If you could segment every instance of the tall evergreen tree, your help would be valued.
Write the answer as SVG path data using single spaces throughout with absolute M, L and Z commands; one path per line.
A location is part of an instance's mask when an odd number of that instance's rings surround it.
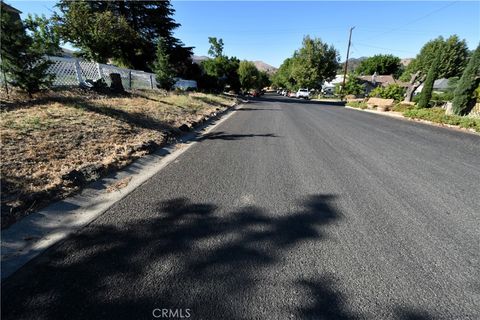
M 440 55 L 437 55 L 434 60 L 431 64 L 422 90 L 418 104 L 418 107 L 423 108 L 427 108 L 429 105 L 430 100 L 432 96 L 433 87 L 435 79 L 437 78 L 438 72 L 438 65 L 440 61 Z
M 478 87 L 480 80 L 480 44 L 473 53 L 459 81 L 456 89 L 454 93 L 454 97 L 452 105 L 453 112 L 459 115 L 463 115 L 468 114 L 475 104 L 476 100 L 474 96 L 474 90 Z
M 168 90 L 172 87 L 173 83 L 173 69 L 170 63 L 170 59 L 169 55 L 167 51 L 167 46 L 165 40 L 162 38 L 160 38 L 157 45 L 156 60 L 154 64 L 154 70 L 156 75 L 156 79 L 160 87 L 164 89 Z
M 37 92 L 42 88 L 50 86 L 53 80 L 53 75 L 46 73 L 51 63 L 50 61 L 43 59 L 45 52 L 43 47 L 34 41 L 31 37 L 26 34 L 25 28 L 20 20 L 15 17 L 10 11 L 4 10 L 2 1 L 1 6 L 1 28 L 2 42 L 0 50 L 1 68 L 3 73 L 7 75 L 7 83 L 25 90 L 31 98 L 33 93 Z

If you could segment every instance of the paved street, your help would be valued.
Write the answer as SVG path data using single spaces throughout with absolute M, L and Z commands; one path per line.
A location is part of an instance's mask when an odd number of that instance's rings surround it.
M 29 263 L 2 284 L 2 319 L 153 319 L 153 309 L 187 309 L 193 319 L 480 319 L 480 136 L 381 116 L 314 102 L 267 95 L 246 105 L 176 160 L 88 226 Z

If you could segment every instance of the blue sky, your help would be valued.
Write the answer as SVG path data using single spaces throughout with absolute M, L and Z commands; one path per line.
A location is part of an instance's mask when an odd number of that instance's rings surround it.
M 425 42 L 441 35 L 445 37 L 456 33 L 462 39 L 466 39 L 469 48 L 474 49 L 480 42 L 480 1 L 431 1 L 425 2 L 405 1 L 391 2 L 371 1 L 303 2 L 271 1 L 213 1 L 209 2 L 191 1 L 172 1 L 173 6 L 176 11 L 174 19 L 182 25 L 174 34 L 187 45 L 195 47 L 194 51 L 196 55 L 207 55 L 209 35 L 224 39 L 226 54 L 249 60 L 261 60 L 278 67 L 284 59 L 292 55 L 294 50 L 299 48 L 304 35 L 315 36 L 332 45 L 339 51 L 342 61 L 346 54 L 349 27 L 355 26 L 352 39 L 351 57 L 369 56 L 379 53 L 390 53 L 403 58 L 415 56 Z M 50 16 L 56 1 L 16 1 L 5 1 L 22 11 L 24 16 L 30 12 Z

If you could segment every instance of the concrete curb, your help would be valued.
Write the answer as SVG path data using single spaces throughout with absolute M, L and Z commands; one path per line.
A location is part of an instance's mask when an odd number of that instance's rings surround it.
M 445 128 L 461 132 L 476 135 L 480 135 L 479 133 L 472 129 L 463 128 L 458 126 L 438 123 L 426 120 L 420 119 L 409 118 L 404 116 L 399 112 L 388 111 L 384 112 L 368 109 L 364 109 L 354 108 L 350 106 L 345 105 L 345 108 L 355 110 L 360 112 L 364 112 L 376 114 L 401 120 L 412 122 L 421 123 L 429 125 L 438 127 Z
M 1 277 L 2 281 L 8 277 L 28 262 L 53 245 L 64 239 L 70 234 L 92 222 L 118 201 L 122 199 L 151 177 L 172 162 L 197 142 L 200 137 L 212 130 L 232 116 L 246 101 L 242 101 L 242 104 L 232 106 L 210 117 L 197 126 L 192 131 L 175 138 L 171 143 L 142 158 L 136 160 L 131 164 L 85 187 L 80 193 L 54 203 L 39 211 L 31 214 L 1 232 Z M 119 182 L 127 180 L 128 184 L 120 189 L 108 192 L 107 187 Z

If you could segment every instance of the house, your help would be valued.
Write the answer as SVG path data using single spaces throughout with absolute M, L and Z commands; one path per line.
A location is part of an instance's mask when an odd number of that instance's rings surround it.
M 375 74 L 366 76 L 359 76 L 358 78 L 365 86 L 365 91 L 366 94 L 370 93 L 373 89 L 379 86 L 387 87 L 389 85 L 395 84 L 400 86 L 402 87 L 406 87 L 409 85 L 408 84 L 401 81 L 397 80 L 392 76 L 394 75 L 376 75 L 376 72 Z
M 434 80 L 433 91 L 440 92 L 444 92 L 448 90 L 450 88 L 449 83 L 449 79 L 443 78 Z M 414 95 L 415 95 L 419 94 L 422 90 L 424 85 L 423 86 L 423 83 L 415 90 Z
M 10 13 L 14 18 L 16 20 L 21 21 L 20 14 L 23 13 L 19 10 L 7 4 L 3 1 L 0 2 L 2 12 L 3 10 Z
M 334 79 L 330 81 L 325 81 L 322 86 L 322 92 L 325 94 L 332 94 L 335 92 L 335 88 L 338 84 L 342 84 L 343 83 L 344 75 L 336 75 Z

